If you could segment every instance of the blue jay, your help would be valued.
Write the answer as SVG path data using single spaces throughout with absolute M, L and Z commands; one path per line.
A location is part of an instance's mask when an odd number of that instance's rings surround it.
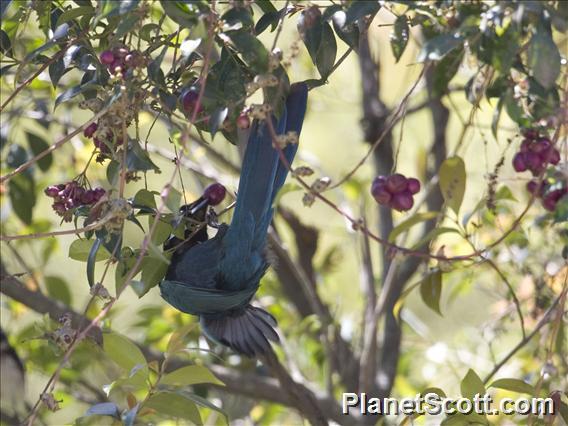
M 278 342 L 279 338 L 275 330 L 277 324 L 275 318 L 264 310 L 251 305 L 251 300 L 259 288 L 259 282 L 269 266 L 266 256 L 266 236 L 273 214 L 273 202 L 287 176 L 288 170 L 279 157 L 278 151 L 273 147 L 272 138 L 264 121 L 255 121 L 252 126 L 243 161 L 233 218 L 230 225 L 221 224 L 214 238 L 206 239 L 202 234 L 174 254 L 165 278 L 160 284 L 161 295 L 171 305 L 183 312 L 199 316 L 202 330 L 206 336 L 215 342 L 228 346 L 237 352 L 250 357 L 265 354 L 271 349 L 269 341 Z M 296 83 L 291 86 L 282 115 L 279 120 L 271 117 L 277 135 L 293 132 L 300 134 L 306 110 L 308 89 L 306 83 Z M 287 160 L 291 165 L 299 144 L 289 144 L 282 151 Z M 198 200 L 187 209 L 191 214 L 198 214 L 206 205 Z

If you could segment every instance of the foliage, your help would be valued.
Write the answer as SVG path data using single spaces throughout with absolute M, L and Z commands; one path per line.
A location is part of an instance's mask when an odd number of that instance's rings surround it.
M 399 358 L 393 394 L 405 396 L 436 386 L 468 397 L 487 389 L 501 396 L 516 393 L 544 397 L 566 386 L 565 323 L 568 235 L 563 227 L 568 219 L 566 155 L 566 28 L 568 24 L 567 2 L 357 1 L 308 3 L 295 1 L 83 1 L 15 1 L 2 3 L 1 55 L 2 248 L 10 268 L 27 270 L 24 284 L 70 307 L 85 307 L 84 316 L 99 321 L 103 331 L 102 345 L 92 343 L 74 326 L 45 319 L 33 325 L 4 327 L 17 333 L 17 347 L 33 370 L 55 376 L 42 393 L 84 410 L 74 416 L 77 424 L 123 423 L 128 425 L 174 419 L 200 424 L 249 415 L 260 424 L 298 420 L 273 404 L 250 403 L 234 408 L 210 368 L 226 350 L 206 351 L 194 319 L 159 305 L 142 305 L 158 294 L 155 288 L 164 277 L 172 251 L 163 247 L 170 234 L 183 240 L 186 223 L 179 207 L 199 196 L 204 183 L 213 179 L 234 185 L 233 147 L 244 139 L 250 118 L 263 120 L 268 110 L 280 115 L 295 67 L 305 67 L 303 76 L 314 93 L 326 88 L 371 34 L 378 20 L 386 20 L 390 46 L 382 46 L 401 70 L 405 59 L 428 74 L 428 100 L 420 108 L 452 104 L 457 117 L 465 107 L 455 107 L 452 95 L 459 89 L 471 110 L 459 136 L 449 134 L 448 153 L 429 174 L 417 167 L 416 175 L 423 182 L 420 194 L 403 205 L 393 204 L 372 192 L 379 204 L 396 209 L 395 224 L 386 234 L 348 212 L 371 200 L 371 179 L 358 172 L 373 150 L 381 150 L 382 136 L 358 165 L 330 180 L 316 163 L 292 169 L 293 179 L 277 197 L 278 223 L 288 223 L 283 240 L 295 238 L 300 258 L 286 254 L 297 277 L 315 293 L 305 297 L 319 308 L 305 316 L 285 287 L 279 272 L 267 278 L 261 294 L 284 300 L 271 308 L 296 353 L 295 362 L 315 387 L 326 388 L 332 399 L 350 386 L 330 351 L 341 337 L 359 362 L 365 347 L 365 327 L 359 327 L 346 339 L 341 333 L 341 320 L 323 286 L 343 264 L 338 254 L 349 237 L 316 253 L 318 232 L 292 221 L 281 208 L 283 194 L 301 189 L 305 197 L 294 213 L 302 217 L 312 204 L 327 204 L 364 239 L 375 243 L 383 258 L 354 267 L 371 273 L 372 293 L 380 298 L 370 311 L 393 316 L 417 337 L 420 328 L 408 313 L 426 306 L 443 325 L 457 298 L 468 294 L 470 280 L 487 279 L 501 283 L 488 288 L 500 304 L 498 314 L 483 312 L 487 332 L 499 339 L 520 339 L 521 345 L 512 354 L 520 370 L 494 380 L 504 349 L 495 356 L 489 343 L 493 364 L 460 362 L 459 380 L 430 383 L 410 363 L 420 350 L 414 346 Z M 509 145 L 520 146 L 523 139 L 546 140 L 559 157 L 555 163 L 550 155 L 534 169 L 531 192 L 509 181 L 503 171 Z M 402 144 L 404 123 L 421 91 L 415 84 L 383 126 L 384 134 L 401 134 L 397 152 L 410 157 L 411 147 Z M 379 310 L 391 265 L 420 258 L 387 312 Z M 68 262 L 82 262 L 79 278 L 45 272 L 60 249 L 59 236 L 74 235 L 67 245 Z M 127 287 L 139 298 L 130 305 L 138 321 L 129 331 L 117 326 L 119 305 Z M 466 144 L 481 153 L 484 144 L 496 144 L 500 155 L 480 185 L 481 155 L 466 156 Z M 468 130 L 476 124 L 476 115 L 490 112 L 492 141 L 479 140 Z M 243 357 L 228 358 L 240 371 L 264 377 L 265 371 Z M 465 418 L 448 416 L 442 424 L 485 422 L 492 418 L 473 414 Z M 102 389 L 86 402 L 76 397 L 90 380 Z M 301 242 L 309 239 L 316 232 L 314 252 L 303 259 Z M 358 324 L 368 299 L 346 316 Z M 486 186 L 472 206 L 467 194 L 474 186 Z M 21 304 L 9 301 L 6 308 L 15 319 L 21 314 Z M 293 33 L 291 46 L 280 49 L 282 30 Z M 168 364 L 181 356 L 191 363 L 170 371 Z M 143 347 L 166 354 L 160 362 L 150 359 Z M 32 415 L 52 419 L 38 400 Z M 441 192 L 440 204 L 431 209 L 432 186 Z M 230 202 L 226 202 L 218 220 L 226 222 Z M 377 216 L 375 205 L 364 209 L 362 215 Z M 181 177 L 186 168 L 192 171 L 191 185 Z M 515 126 L 504 145 L 505 128 Z M 17 254 L 34 253 L 33 262 Z M 560 414 L 568 412 L 564 394 Z M 418 307 L 411 301 L 416 295 L 422 300 Z M 383 272 L 373 277 L 373 264 Z

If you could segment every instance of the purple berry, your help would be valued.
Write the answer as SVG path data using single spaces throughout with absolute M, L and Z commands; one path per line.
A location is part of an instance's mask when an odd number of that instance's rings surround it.
M 193 113 L 197 103 L 199 97 L 199 93 L 194 89 L 190 89 L 185 92 L 182 96 L 182 104 L 183 108 L 186 113 Z M 201 112 L 202 108 L 200 104 L 198 110 L 197 108 L 197 113 Z
M 532 194 L 538 194 L 539 190 L 539 186 L 538 182 L 532 180 L 528 182 L 526 186 L 527 191 Z
M 44 190 L 44 191 L 47 196 L 51 197 L 55 197 L 58 195 L 59 191 L 58 187 L 53 185 L 48 187 Z
M 90 138 L 93 136 L 96 131 L 98 127 L 97 123 L 93 122 L 86 128 L 85 129 L 83 133 L 85 137 Z
M 533 152 L 529 152 L 525 154 L 525 161 L 528 169 L 529 169 L 534 172 L 540 168 L 542 164 L 542 160 L 539 154 Z
M 408 190 L 409 190 L 411 194 L 415 194 L 419 192 L 421 188 L 421 185 L 419 180 L 415 178 L 408 178 L 407 180 Z
M 124 58 L 130 53 L 129 50 L 123 47 L 115 49 L 114 48 L 114 53 L 116 57 L 120 58 Z
M 387 178 L 386 187 L 391 194 L 395 194 L 400 193 L 406 190 L 408 185 L 407 180 L 402 174 L 396 174 L 391 175 Z
M 204 190 L 203 197 L 208 201 L 210 205 L 214 206 L 221 203 L 225 197 L 226 193 L 226 189 L 221 183 L 215 183 L 210 185 Z
M 100 55 L 100 62 L 107 66 L 113 63 L 115 59 L 114 54 L 109 50 L 104 50 Z
M 100 200 L 105 194 L 106 193 L 105 189 L 101 188 L 102 187 L 98 187 L 93 190 L 92 189 L 94 196 L 94 202 L 96 202 Z
M 542 204 L 545 209 L 552 212 L 553 211 L 556 209 L 557 200 L 553 197 L 549 196 L 552 194 L 548 194 L 542 201 Z
M 526 157 L 526 153 L 520 152 L 514 156 L 513 161 L 513 166 L 516 172 L 522 172 L 527 170 Z
M 532 141 L 528 139 L 524 139 L 522 143 L 520 148 L 520 152 L 527 152 L 531 149 L 530 148 Z
M 552 148 L 547 157 L 548 162 L 553 165 L 557 165 L 560 161 L 560 155 L 559 151 L 555 148 Z
M 530 148 L 531 151 L 540 154 L 547 152 L 550 148 L 551 146 L 551 142 L 546 138 L 540 138 L 537 142 L 532 144 Z
M 395 210 L 402 211 L 406 211 L 411 209 L 414 203 L 412 195 L 409 191 L 405 191 L 400 193 L 395 194 L 392 201 L 392 206 Z
M 384 186 L 380 186 L 382 187 L 376 187 L 372 194 L 374 198 L 377 202 L 378 203 L 382 205 L 387 205 L 391 201 L 392 195 L 388 192 Z
M 532 129 L 526 129 L 523 134 L 525 138 L 532 140 L 536 139 L 538 137 L 538 133 L 536 130 Z

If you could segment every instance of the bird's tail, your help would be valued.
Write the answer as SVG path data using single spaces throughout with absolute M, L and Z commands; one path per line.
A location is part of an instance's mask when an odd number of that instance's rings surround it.
M 245 307 L 220 316 L 206 315 L 201 315 L 200 320 L 202 330 L 207 337 L 216 342 L 229 347 L 239 353 L 252 357 L 269 352 L 271 348 L 269 341 L 275 342 L 279 342 L 279 337 L 275 330 L 277 323 L 274 317 L 266 311 L 260 308 L 248 304 Z

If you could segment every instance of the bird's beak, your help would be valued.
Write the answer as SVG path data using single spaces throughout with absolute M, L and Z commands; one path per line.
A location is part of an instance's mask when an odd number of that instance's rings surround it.
M 207 199 L 203 199 L 202 201 L 197 204 L 189 211 L 189 215 L 193 215 L 198 211 L 209 204 L 209 203 Z

